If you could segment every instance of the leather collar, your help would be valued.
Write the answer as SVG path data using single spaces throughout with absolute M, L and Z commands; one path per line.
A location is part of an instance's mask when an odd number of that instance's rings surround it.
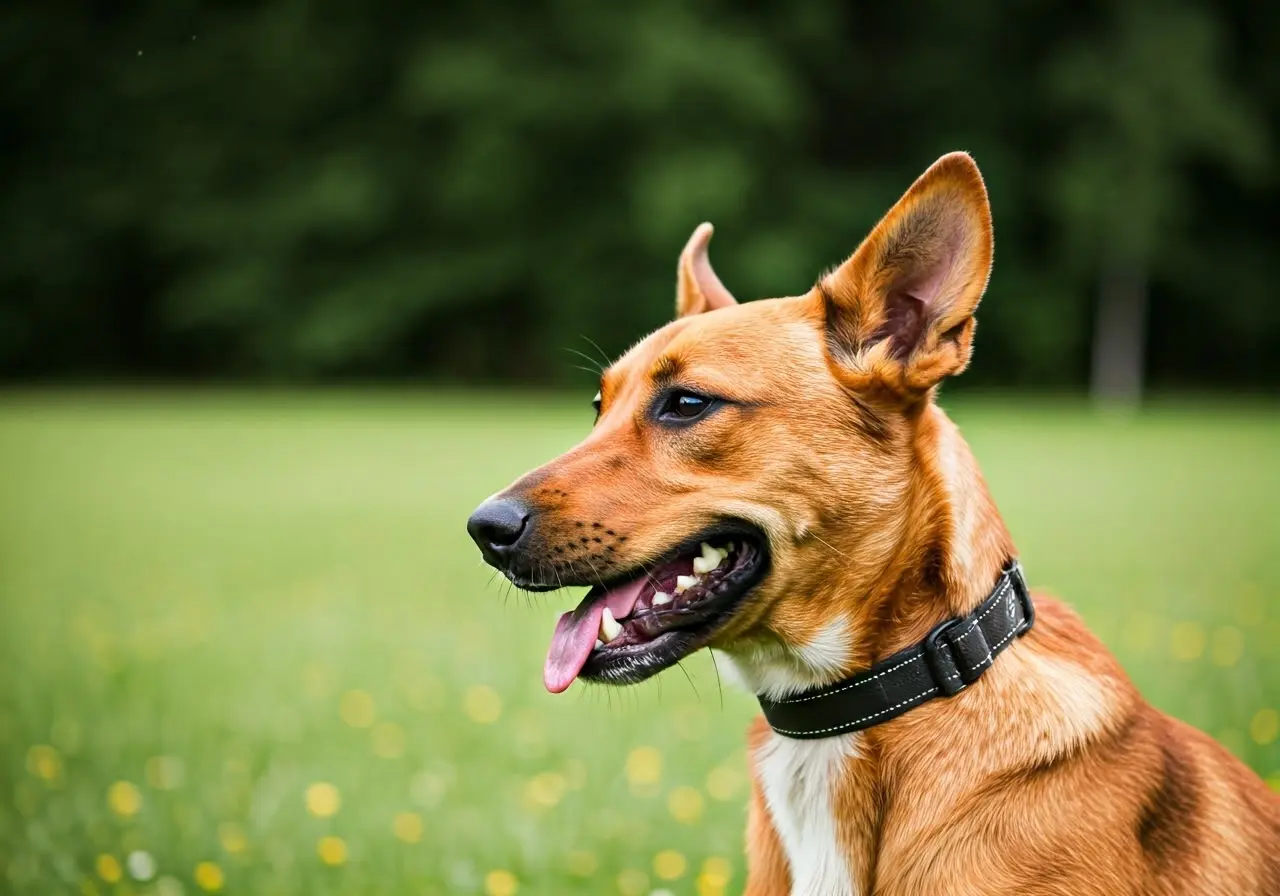
M 1034 624 L 1034 607 L 1019 564 L 1012 560 L 1004 569 L 991 593 L 970 615 L 943 621 L 922 641 L 849 678 L 776 701 L 758 697 L 764 715 L 774 732 L 795 739 L 816 739 L 860 730 L 886 722 L 933 698 L 954 696 L 972 685 L 993 664 L 995 657 Z

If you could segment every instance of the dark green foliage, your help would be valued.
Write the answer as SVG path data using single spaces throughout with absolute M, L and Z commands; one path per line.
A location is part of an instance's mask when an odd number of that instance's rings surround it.
M 1276 121 L 1280 106 L 1280 13 L 1249 3 L 962 3 L 730 2 L 392 4 L 300 0 L 276 3 L 8 4 L 0 12 L 0 234 L 0 373 L 7 375 L 317 378 L 401 377 L 539 384 L 581 378 L 569 349 L 618 351 L 671 314 L 676 252 L 700 220 L 718 225 L 711 251 L 723 278 L 742 298 L 803 292 L 823 268 L 841 260 L 913 177 L 944 151 L 970 149 L 987 175 L 997 222 L 997 269 L 983 310 L 972 384 L 1078 386 L 1085 381 L 1097 280 L 1116 259 L 1143 268 L 1151 288 L 1150 371 L 1157 384 L 1261 387 L 1280 380 L 1280 315 L 1269 258 L 1279 237 Z

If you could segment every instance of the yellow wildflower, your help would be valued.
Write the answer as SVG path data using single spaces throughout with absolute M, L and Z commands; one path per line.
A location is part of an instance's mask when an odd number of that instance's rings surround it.
M 107 797 L 108 804 L 112 811 L 124 818 L 132 817 L 140 811 L 142 804 L 142 797 L 137 787 L 128 781 L 117 781 L 108 788 Z
M 330 817 L 337 813 L 341 804 L 340 794 L 335 786 L 327 782 L 317 782 L 308 787 L 306 794 L 306 807 L 311 814 L 319 818 Z
M 509 871 L 499 869 L 490 871 L 485 877 L 485 891 L 488 896 L 514 896 L 518 889 L 518 882 L 515 876 Z
M 347 848 L 345 842 L 339 837 L 330 835 L 320 838 L 317 844 L 317 853 L 324 864 L 331 866 L 340 866 L 347 860 Z
M 100 854 L 95 861 L 95 869 L 99 877 L 107 883 L 115 883 L 120 881 L 123 872 L 121 864 L 114 856 L 107 854 Z
M 221 890 L 225 882 L 225 876 L 219 865 L 210 861 L 204 861 L 196 865 L 193 875 L 195 883 L 203 890 L 213 893 Z

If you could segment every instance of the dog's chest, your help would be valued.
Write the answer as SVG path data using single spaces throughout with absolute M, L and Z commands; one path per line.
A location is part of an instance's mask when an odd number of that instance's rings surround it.
M 837 821 L 834 791 L 849 761 L 858 755 L 858 734 L 852 734 L 818 740 L 795 740 L 771 733 L 752 756 L 771 820 L 785 851 L 791 873 L 793 896 L 860 896 L 854 880 Z

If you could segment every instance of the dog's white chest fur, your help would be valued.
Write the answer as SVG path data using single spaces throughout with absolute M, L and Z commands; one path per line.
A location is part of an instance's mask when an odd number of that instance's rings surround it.
M 769 740 L 753 756 L 771 818 L 787 857 L 792 877 L 792 896 L 857 896 L 845 856 L 838 839 L 836 821 L 832 804 L 832 791 L 848 760 L 857 754 L 857 733 L 816 740 L 795 740 L 771 733 Z
M 858 896 L 846 856 L 839 842 L 831 793 L 845 772 L 847 762 L 858 754 L 861 735 L 854 733 L 816 740 L 795 740 L 771 733 L 768 740 L 751 757 L 762 787 L 769 815 L 787 858 L 792 881 L 792 896 Z M 729 675 L 750 691 L 781 699 L 814 685 L 832 680 L 847 661 L 850 640 L 844 619 L 831 619 L 806 645 L 786 650 L 779 645 L 753 645 L 726 656 Z

